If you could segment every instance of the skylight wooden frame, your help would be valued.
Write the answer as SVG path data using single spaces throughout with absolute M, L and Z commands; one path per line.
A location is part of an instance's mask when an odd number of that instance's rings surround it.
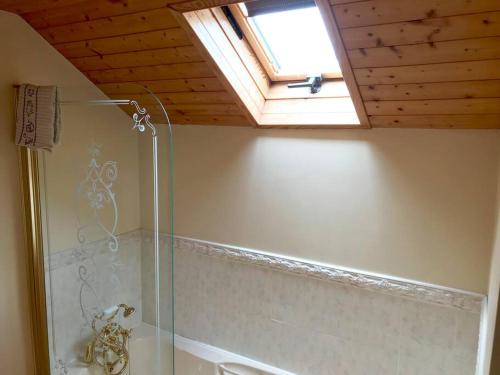
M 265 48 L 262 44 L 261 39 L 256 34 L 254 28 L 249 21 L 249 17 L 245 15 L 241 7 L 242 3 L 227 5 L 241 29 L 245 37 L 252 48 L 269 77 L 272 82 L 278 82 L 299 81 L 307 79 L 307 74 L 289 74 L 279 73 L 274 65 L 272 60 L 268 55 Z M 324 79 L 342 79 L 343 77 L 342 73 L 339 69 L 338 71 L 325 72 L 321 72 Z
M 348 97 L 349 93 L 345 86 L 341 78 L 335 82 L 330 79 L 324 80 L 320 93 L 312 94 L 308 87 L 290 89 L 287 85 L 295 80 L 304 80 L 306 77 L 302 75 L 288 76 L 287 80 L 278 80 L 274 81 L 269 75 L 259 55 L 252 47 L 250 42 L 246 36 L 241 40 L 239 39 L 223 11 L 219 8 L 211 8 L 210 10 L 219 23 L 221 27 L 237 53 L 256 83 L 265 99 L 287 99 L 337 97 Z
M 370 126 L 360 94 L 328 0 L 315 0 L 322 16 L 344 78 L 343 80 L 325 82 L 319 94 L 312 94 L 304 89 L 286 89 L 286 82 L 272 82 L 262 67 L 255 69 L 248 67 L 233 45 L 238 38 L 229 38 L 221 24 L 222 22 L 215 17 L 215 8 L 210 9 L 209 6 L 182 9 L 183 13 L 175 13 L 175 17 L 188 34 L 195 45 L 228 91 L 234 93 L 237 104 L 254 127 L 267 128 L 333 128 L 337 129 L 354 128 L 369 128 Z M 210 4 L 218 6 L 234 4 L 240 1 L 228 0 L 209 0 Z M 262 74 L 268 78 L 262 81 Z M 218 8 L 219 14 L 223 12 Z

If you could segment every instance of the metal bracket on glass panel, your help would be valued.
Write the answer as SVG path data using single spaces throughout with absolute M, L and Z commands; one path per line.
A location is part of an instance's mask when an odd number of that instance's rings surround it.
M 156 134 L 156 129 L 154 125 L 150 121 L 151 117 L 146 108 L 139 105 L 137 101 L 133 100 L 123 99 L 119 99 L 115 100 L 95 100 L 86 102 L 92 105 L 130 105 L 135 107 L 135 111 L 132 116 L 134 123 L 133 129 L 137 129 L 141 132 L 145 131 L 146 127 L 150 128 L 154 137 Z
M 146 126 L 150 128 L 153 134 L 152 135 L 156 135 L 156 129 L 154 125 L 150 121 L 150 116 L 147 112 L 146 107 L 140 107 L 136 101 L 132 100 L 128 103 L 136 108 L 136 112 L 132 116 L 134 123 L 133 129 L 137 129 L 141 132 L 145 131 Z

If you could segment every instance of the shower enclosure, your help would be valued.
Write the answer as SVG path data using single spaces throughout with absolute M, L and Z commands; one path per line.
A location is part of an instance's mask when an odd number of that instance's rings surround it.
M 172 191 L 172 133 L 167 113 L 158 98 L 143 86 L 130 84 L 116 86 L 116 95 L 109 99 L 96 90 L 91 92 L 78 91 L 79 97 L 68 97 L 67 92 L 76 90 L 61 88 L 63 126 L 61 142 L 52 152 L 27 151 L 34 183 L 38 186 L 39 223 L 41 234 L 44 265 L 45 302 L 50 374 L 174 374 L 173 333 L 173 273 L 172 228 L 173 222 Z

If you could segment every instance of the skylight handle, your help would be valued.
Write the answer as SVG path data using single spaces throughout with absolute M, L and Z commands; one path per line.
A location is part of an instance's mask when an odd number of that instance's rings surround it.
M 320 91 L 322 83 L 322 79 L 321 75 L 312 75 L 307 77 L 307 80 L 303 82 L 293 83 L 288 84 L 288 88 L 310 87 L 310 92 L 313 94 L 317 93 Z

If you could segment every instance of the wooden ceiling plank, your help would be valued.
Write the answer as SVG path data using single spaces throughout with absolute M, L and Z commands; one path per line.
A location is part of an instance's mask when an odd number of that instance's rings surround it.
M 87 11 L 91 17 L 95 12 L 104 12 L 114 10 L 118 13 L 121 8 L 124 14 L 130 7 L 132 9 L 140 7 L 152 7 L 159 8 L 158 4 L 164 4 L 165 6 L 186 0 L 131 0 L 0 0 L 0 10 L 3 10 L 19 14 L 23 16 L 31 14 L 37 14 L 41 16 L 46 15 L 50 16 L 51 13 L 57 14 L 61 8 L 63 12 L 72 8 L 76 12 L 83 12 Z M 75 17 L 71 13 L 69 17 Z
M 10 12 L 21 14 L 29 12 L 34 12 L 44 10 L 54 9 L 62 6 L 75 5 L 79 4 L 83 0 L 64 0 L 63 2 L 59 0 L 35 0 L 37 1 L 29 0 L 0 0 L 0 10 L 4 10 Z
M 185 116 L 202 115 L 210 116 L 213 115 L 231 115 L 242 116 L 240 108 L 235 104 L 206 104 L 202 105 L 184 104 L 185 105 L 180 104 L 178 105 L 169 105 L 168 108 L 169 111 L 175 111 L 180 114 Z
M 369 115 L 428 115 L 467 114 L 500 114 L 500 98 L 475 98 L 470 99 L 451 99 L 429 100 L 382 101 L 369 101 L 365 102 L 366 107 Z
M 221 6 L 226 5 L 234 4 L 243 1 L 241 0 L 189 0 L 170 5 L 170 7 L 176 11 L 181 12 L 181 13 L 199 10 L 217 7 Z
M 430 128 L 441 129 L 500 129 L 500 115 L 496 114 L 476 114 L 474 115 L 425 115 L 403 116 L 398 115 L 390 116 L 370 116 L 371 125 L 375 128 L 419 128 L 426 129 Z
M 92 71 L 84 73 L 95 83 L 107 83 L 132 82 L 144 80 L 194 78 L 203 78 L 213 76 L 213 73 L 206 63 L 183 63 L 177 64 L 129 68 L 111 69 L 103 71 Z
M 183 124 L 198 125 L 221 125 L 244 126 L 250 126 L 249 122 L 242 114 L 215 114 L 217 113 L 208 114 L 193 112 L 184 112 L 173 109 L 174 105 L 169 105 L 166 109 L 171 123 L 175 125 Z M 148 106 L 148 112 L 155 123 L 164 123 L 165 120 L 163 112 L 159 110 L 159 107 L 153 106 Z M 123 110 L 131 116 L 132 116 L 134 112 L 133 108 L 123 107 Z
M 367 0 L 329 0 L 329 2 L 331 5 L 335 5 L 346 4 L 365 1 Z
M 109 17 L 92 21 L 83 22 L 60 26 L 46 28 L 37 30 L 43 37 L 53 44 L 65 43 L 79 41 L 86 41 L 99 38 L 132 34 L 165 29 L 174 28 L 179 26 L 175 19 L 173 18 L 169 9 L 164 8 L 154 10 L 120 16 Z
M 180 28 L 174 28 L 165 30 L 148 32 L 122 36 L 96 39 L 88 41 L 73 42 L 60 44 L 53 46 L 67 58 L 74 58 L 106 55 L 119 53 L 143 51 L 145 50 L 187 46 L 192 45 L 184 30 Z
M 490 12 L 470 15 L 463 15 L 440 18 L 431 18 L 425 19 L 420 22 L 401 22 L 395 23 L 343 29 L 342 36 L 347 49 L 380 47 L 387 46 L 424 43 L 453 40 L 498 36 L 500 33 L 500 12 Z
M 425 64 L 449 62 L 483 60 L 500 59 L 500 37 L 488 37 L 482 38 L 427 43 L 387 47 L 370 48 L 356 49 L 348 51 L 349 57 L 353 68 L 382 67 Z
M 171 104 L 226 104 L 230 105 L 235 103 L 234 98 L 230 94 L 225 91 L 218 92 L 206 92 L 184 93 L 168 93 L 158 94 L 159 98 L 168 105 Z
M 479 80 L 500 79 L 499 60 L 487 60 L 481 61 L 446 63 L 396 67 L 368 68 L 353 69 L 359 85 L 389 84 L 442 82 L 453 81 Z
M 234 104 L 214 105 L 209 104 L 199 105 L 180 105 L 164 104 L 169 116 L 169 117 L 182 116 L 186 117 L 199 116 L 209 117 L 212 116 L 242 116 L 241 111 L 238 106 Z M 148 107 L 148 113 L 154 117 L 162 115 L 162 111 L 158 108 Z M 132 113 L 134 111 L 128 111 L 128 113 Z
M 76 67 L 82 71 L 103 70 L 120 68 L 146 66 L 188 62 L 200 62 L 204 61 L 200 54 L 194 46 L 189 46 L 185 47 L 174 47 L 162 49 L 141 51 L 118 54 L 107 55 L 76 58 L 69 59 Z
M 178 92 L 195 92 L 220 91 L 224 91 L 224 88 L 221 84 L 218 79 L 214 77 L 208 78 L 179 79 L 165 80 L 137 81 L 136 84 L 144 86 L 155 93 Z M 134 94 L 143 93 L 145 90 L 140 87 L 135 85 L 116 83 L 105 83 L 96 85 L 103 91 L 108 94 Z
M 31 26 L 37 29 L 65 25 L 74 23 L 90 21 L 108 17 L 131 14 L 155 9 L 166 8 L 171 2 L 171 0 L 147 0 L 149 1 L 137 0 L 105 1 L 88 0 L 84 1 L 75 4 L 51 9 L 43 9 L 38 11 L 23 13 L 22 16 Z
M 172 122 L 173 124 L 182 125 L 215 125 L 219 126 L 223 125 L 232 126 L 251 126 L 251 124 L 245 116 L 230 116 L 226 115 L 220 116 L 198 116 L 194 115 L 190 116 L 186 116 L 174 115 Z
M 223 115 L 238 116 L 242 116 L 240 108 L 235 104 L 231 104 L 225 103 L 227 104 L 166 104 L 166 108 L 169 114 L 175 113 L 175 114 L 183 116 L 212 116 L 216 115 L 219 116 Z M 160 112 L 152 110 L 152 113 Z
M 361 95 L 365 101 L 389 100 L 414 100 L 437 99 L 456 99 L 477 98 L 500 97 L 500 80 L 485 80 L 481 81 L 446 82 L 430 83 L 401 84 L 389 85 L 368 85 L 360 86 Z
M 167 106 L 171 105 L 186 104 L 234 104 L 235 102 L 233 98 L 225 91 L 221 91 L 217 92 L 208 92 L 180 93 L 160 93 L 155 95 Z M 148 94 L 129 94 L 128 99 L 136 100 L 142 104 L 153 104 L 157 102 Z M 114 99 L 119 99 L 124 98 L 120 95 L 111 95 L 110 97 Z
M 424 0 L 418 1 L 410 0 L 367 0 L 369 1 L 358 2 L 350 4 L 338 5 L 333 6 L 334 12 L 338 20 L 340 28 L 355 27 L 409 21 L 422 20 L 430 18 L 480 13 L 487 12 L 500 11 L 500 2 L 489 0 Z

